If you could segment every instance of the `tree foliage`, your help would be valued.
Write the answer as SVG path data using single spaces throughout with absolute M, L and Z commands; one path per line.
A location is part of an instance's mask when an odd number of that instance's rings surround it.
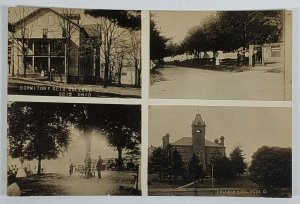
M 81 135 L 86 139 L 86 152 L 91 152 L 91 142 L 92 136 L 101 133 L 105 136 L 109 144 L 118 150 L 119 156 L 119 161 L 122 161 L 122 151 L 127 150 L 133 152 L 138 152 L 141 139 L 140 134 L 141 122 L 140 106 L 108 105 L 84 104 L 68 104 L 46 103 L 22 103 L 17 102 L 9 104 L 8 113 L 8 134 L 10 149 L 10 154 L 13 158 L 17 158 L 31 160 L 36 159 L 40 161 L 44 159 L 54 159 L 58 158 L 59 154 L 67 150 L 70 141 L 69 132 L 71 126 L 81 131 Z
M 169 145 L 165 148 L 160 148 L 162 147 L 155 148 L 151 154 L 149 156 L 149 172 L 152 173 L 158 173 L 160 181 L 162 181 L 167 178 L 171 178 L 176 179 L 180 176 L 184 177 L 185 166 L 182 157 L 176 149 Z
M 276 43 L 281 41 L 283 33 L 283 15 L 282 11 L 277 11 L 220 11 L 210 16 L 199 25 L 190 29 L 186 37 L 182 42 L 185 51 L 196 55 L 200 60 L 200 52 L 211 51 L 215 52 L 219 50 L 228 51 L 238 50 L 241 47 L 247 47 L 251 44 Z
M 69 138 L 69 132 L 68 123 L 61 114 L 62 112 L 62 107 L 56 104 L 34 103 L 11 103 L 8 109 L 8 129 L 9 149 L 9 153 L 13 158 L 17 158 L 29 160 L 38 159 L 38 175 L 41 171 L 41 160 L 48 159 L 58 159 L 59 154 L 67 150 L 70 141 Z
M 155 22 L 152 19 L 150 22 L 150 59 L 153 60 L 161 60 L 167 55 L 166 48 L 166 43 L 167 43 L 169 39 L 161 35 L 159 31 L 156 26 Z
M 182 157 L 180 153 L 174 148 L 172 148 L 172 153 L 171 168 L 172 170 L 171 175 L 172 175 L 174 179 L 176 179 L 181 176 L 184 176 L 185 170 L 185 165 Z
M 234 178 L 233 167 L 232 163 L 228 157 L 223 156 L 216 159 L 214 165 L 214 176 L 217 180 L 217 182 L 222 183 L 226 183 L 228 187 L 229 185 L 229 181 L 230 181 Z
M 115 23 L 119 26 L 125 28 L 127 28 L 135 30 L 140 30 L 141 26 L 141 11 L 135 10 L 110 10 L 90 9 L 92 10 L 87 9 L 86 11 L 85 9 L 85 14 L 87 14 L 96 18 L 103 17 Z
M 252 156 L 252 160 L 251 165 L 249 168 L 251 179 L 253 182 L 263 187 L 268 189 L 281 188 L 291 188 L 292 184 L 292 155 L 291 148 L 270 147 L 266 146 L 263 146 L 257 150 Z
M 232 163 L 232 168 L 234 176 L 241 176 L 245 171 L 247 167 L 247 164 L 244 162 L 245 158 L 245 154 L 243 154 L 243 151 L 240 146 L 236 146 L 238 147 L 234 147 L 233 151 L 231 152 L 229 157 Z
M 201 180 L 203 184 L 203 179 L 205 175 L 205 173 L 202 165 L 201 164 L 199 159 L 196 154 L 193 154 L 192 158 L 190 160 L 187 165 L 187 169 L 188 177 L 194 181 L 197 188 L 197 181 L 201 179 Z
M 118 159 L 119 167 L 121 168 L 123 163 L 122 158 L 122 150 L 133 150 L 138 147 L 141 142 L 141 111 L 140 106 L 120 106 L 122 105 L 117 106 L 113 106 L 115 107 L 107 108 L 103 117 L 104 118 L 103 123 L 103 131 L 107 140 L 109 145 L 115 148 L 118 152 Z

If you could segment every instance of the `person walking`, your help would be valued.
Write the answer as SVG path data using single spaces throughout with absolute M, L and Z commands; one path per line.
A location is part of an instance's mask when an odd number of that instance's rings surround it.
M 99 156 L 96 167 L 97 169 L 98 175 L 98 179 L 101 179 L 101 170 L 103 161 L 100 155 Z
M 73 173 L 73 167 L 74 167 L 71 159 L 70 158 L 69 171 L 70 177 Z

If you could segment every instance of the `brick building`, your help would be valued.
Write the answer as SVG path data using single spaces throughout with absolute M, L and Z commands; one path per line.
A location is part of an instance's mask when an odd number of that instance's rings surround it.
M 221 156 L 225 156 L 225 145 L 224 143 L 225 137 L 221 135 L 220 139 L 215 139 L 214 142 L 205 139 L 206 135 L 206 125 L 202 118 L 200 114 L 196 114 L 196 116 L 191 125 L 192 133 L 191 137 L 183 137 L 176 141 L 170 143 L 170 135 L 167 133 L 162 139 L 162 147 L 164 148 L 169 145 L 173 147 L 182 155 L 184 162 L 188 162 L 195 153 L 200 160 L 205 170 L 210 164 L 210 162 L 214 157 Z

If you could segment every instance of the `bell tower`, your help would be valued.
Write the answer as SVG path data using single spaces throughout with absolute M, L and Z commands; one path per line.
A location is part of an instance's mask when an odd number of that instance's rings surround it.
M 192 128 L 192 143 L 193 153 L 198 156 L 199 159 L 204 169 L 206 169 L 206 165 L 205 158 L 206 158 L 205 153 L 205 133 L 206 125 L 201 116 L 202 115 L 198 113 L 193 121 L 191 126 Z

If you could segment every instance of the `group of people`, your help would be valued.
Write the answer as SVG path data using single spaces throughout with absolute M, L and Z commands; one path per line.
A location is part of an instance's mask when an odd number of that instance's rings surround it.
M 248 66 L 249 64 L 249 53 L 246 49 L 245 51 L 238 51 L 237 56 L 237 66 Z
M 103 161 L 100 155 L 99 156 L 96 164 L 93 162 L 92 161 L 90 154 L 91 153 L 87 153 L 87 154 L 84 160 L 84 175 L 86 179 L 91 178 L 89 177 L 95 176 L 95 170 L 97 170 L 98 175 L 98 179 L 101 179 L 101 173 Z M 73 174 L 74 166 L 70 158 L 69 171 L 70 177 Z

